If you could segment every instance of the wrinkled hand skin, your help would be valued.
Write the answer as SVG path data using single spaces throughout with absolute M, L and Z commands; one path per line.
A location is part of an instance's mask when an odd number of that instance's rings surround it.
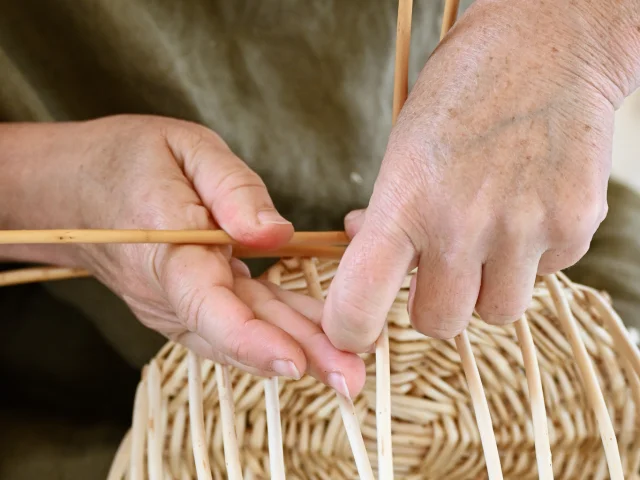
M 231 152 L 219 136 L 205 127 L 177 120 L 144 116 L 117 116 L 86 122 L 63 124 L 9 126 L 3 139 L 23 138 L 2 144 L 12 157 L 5 163 L 13 180 L 2 191 L 6 192 L 28 178 L 37 185 L 35 170 L 48 170 L 41 195 L 6 195 L 19 201 L 14 210 L 22 207 L 23 215 L 1 221 L 8 228 L 189 229 L 223 229 L 234 239 L 247 246 L 261 249 L 276 248 L 289 241 L 294 227 L 277 213 L 262 180 Z M 231 257 L 231 247 L 149 244 L 70 245 L 64 252 L 57 251 L 57 263 L 84 267 L 124 299 L 143 324 L 190 348 L 201 356 L 263 376 L 281 375 L 297 379 L 306 372 L 344 392 L 344 381 L 332 373 L 343 374 L 349 394 L 358 394 L 364 383 L 364 364 L 358 356 L 335 349 L 321 329 L 322 302 L 281 289 L 265 281 L 252 279 L 245 263 Z M 50 260 L 44 253 L 38 260 Z M 35 166 L 24 171 L 25 163 Z
M 427 62 L 393 130 L 368 209 L 348 215 L 345 227 L 354 238 L 344 257 L 330 291 L 321 324 L 336 347 L 355 352 L 367 351 L 377 338 L 391 304 L 407 272 L 418 266 L 410 291 L 409 311 L 414 328 L 434 338 L 451 338 L 465 329 L 475 309 L 486 323 L 501 325 L 519 319 L 529 303 L 536 276 L 564 269 L 579 260 L 588 249 L 592 236 L 607 213 L 606 188 L 610 170 L 614 111 L 636 87 L 640 49 L 640 2 L 622 2 L 478 0 L 462 17 Z

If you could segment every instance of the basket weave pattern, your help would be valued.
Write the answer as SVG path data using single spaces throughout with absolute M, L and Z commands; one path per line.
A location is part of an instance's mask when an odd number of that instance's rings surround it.
M 416 479 L 432 478 L 461 479 L 487 478 L 483 452 L 464 373 L 454 342 L 429 339 L 416 332 L 410 325 L 406 307 L 410 278 L 409 274 L 388 316 L 391 362 L 391 383 L 394 468 L 397 478 Z M 547 288 L 541 282 L 536 287 L 527 316 L 537 351 L 547 411 L 555 477 L 559 479 L 604 479 L 609 477 L 599 432 L 569 344 L 557 320 L 556 308 Z M 113 465 L 112 478 L 123 478 L 133 464 L 144 465 L 148 443 L 159 442 L 162 460 L 166 478 L 197 478 L 189 428 L 189 407 L 187 349 L 169 342 L 145 370 L 138 392 L 132 430 L 125 439 Z M 489 404 L 505 478 L 538 479 L 530 410 L 523 359 L 513 326 L 495 327 L 474 318 L 467 330 Z M 308 375 L 299 381 L 281 380 L 279 393 L 287 479 L 352 479 L 358 477 L 334 392 Z M 614 343 L 584 288 L 563 278 L 563 292 L 580 327 L 583 340 L 591 358 L 613 422 L 626 475 L 631 477 L 640 464 L 638 381 L 614 347 Z M 245 478 L 269 478 L 269 461 L 263 379 L 231 368 L 236 428 Z M 215 479 L 226 478 L 221 424 L 213 362 L 202 360 L 201 366 L 206 447 Z M 314 261 L 306 272 L 296 259 L 276 264 L 283 288 L 305 294 L 321 288 L 325 295 L 337 268 L 338 261 Z M 375 355 L 364 355 L 367 366 L 367 380 L 363 392 L 354 401 L 372 466 L 376 464 Z

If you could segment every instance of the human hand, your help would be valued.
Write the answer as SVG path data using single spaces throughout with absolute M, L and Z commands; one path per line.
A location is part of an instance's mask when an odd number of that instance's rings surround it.
M 40 161 L 39 166 L 56 165 L 46 176 L 45 207 L 29 208 L 34 214 L 31 219 L 39 228 L 192 229 L 223 229 L 233 238 L 245 246 L 260 249 L 276 248 L 286 243 L 293 234 L 293 226 L 278 214 L 262 180 L 241 161 L 214 132 L 195 124 L 166 118 L 139 116 L 117 116 L 81 123 L 34 126 L 35 132 L 29 137 L 17 127 L 4 138 L 21 136 L 39 140 L 47 162 Z M 358 394 L 364 383 L 364 364 L 358 356 L 334 348 L 319 327 L 322 305 L 316 300 L 282 290 L 268 282 L 252 279 L 246 264 L 232 257 L 231 246 L 135 244 L 66 245 L 65 260 L 87 269 L 124 299 L 143 324 L 188 347 L 204 357 L 263 376 L 280 375 L 297 379 L 306 372 L 344 393 L 342 375 L 351 394 Z M 24 154 L 24 140 L 7 147 L 27 164 L 36 153 Z
M 440 45 L 424 68 L 393 130 L 368 209 L 347 217 L 346 228 L 354 238 L 342 261 L 327 298 L 322 325 L 334 345 L 347 351 L 366 352 L 380 333 L 386 315 L 407 272 L 418 265 L 410 290 L 409 307 L 412 323 L 420 331 L 435 338 L 451 338 L 465 329 L 475 308 L 486 322 L 503 325 L 520 317 L 530 301 L 536 274 L 546 274 L 571 266 L 586 252 L 593 234 L 606 214 L 606 188 L 610 167 L 614 110 L 636 85 L 640 47 L 637 6 L 628 0 L 612 5 L 588 1 L 530 2 L 523 0 L 477 0 Z

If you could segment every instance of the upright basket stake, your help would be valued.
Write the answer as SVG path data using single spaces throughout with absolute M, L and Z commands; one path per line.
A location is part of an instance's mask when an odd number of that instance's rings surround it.
M 622 463 L 618 447 L 615 431 L 605 403 L 603 393 L 599 386 L 594 367 L 590 359 L 584 343 L 581 339 L 579 329 L 566 297 L 563 292 L 557 276 L 548 274 L 544 279 L 555 305 L 560 323 L 567 336 L 581 376 L 589 402 L 594 412 L 603 444 L 611 479 L 620 480 L 624 478 Z
M 536 456 L 539 478 L 543 480 L 553 480 L 554 476 L 552 464 L 552 457 L 547 422 L 547 418 L 540 372 L 532 335 L 525 315 L 515 323 L 516 334 L 521 347 L 530 399 Z
M 443 19 L 441 31 L 440 40 L 442 40 L 446 34 L 454 24 L 456 20 L 459 8 L 459 0 L 446 0 L 444 6 Z
M 212 477 L 208 453 L 207 442 L 205 436 L 205 431 L 203 411 L 203 391 L 201 373 L 201 365 L 198 356 L 193 352 L 189 350 L 187 354 L 188 356 L 188 385 L 190 432 L 196 470 L 197 480 L 212 480 Z
M 390 352 L 388 330 L 388 325 L 385 323 L 383 330 L 376 344 L 376 415 L 377 437 L 378 459 L 378 479 L 394 479 L 391 421 Z
M 376 343 L 376 416 L 377 438 L 378 468 L 378 478 L 392 480 L 394 476 L 392 447 L 390 369 L 390 358 L 388 328 L 386 322 L 380 336 Z M 392 124 L 395 125 L 398 115 L 408 96 L 408 78 L 412 12 L 413 0 L 399 0 L 397 23 L 393 102 Z
M 147 428 L 146 430 L 148 405 L 146 376 L 143 372 L 143 379 L 137 387 L 134 403 L 134 413 L 131 432 L 131 456 L 128 479 L 133 480 L 142 480 L 144 477 L 144 459 L 145 455 L 144 450 Z
M 466 377 L 478 427 L 485 458 L 489 480 L 502 480 L 503 478 L 499 455 L 488 404 L 478 369 L 471 347 L 467 332 L 464 331 L 454 339 L 460 355 L 464 372 Z
M 340 410 L 343 422 L 354 457 L 360 480 L 374 480 L 374 476 L 356 413 L 354 404 L 351 398 L 347 397 L 336 392 L 336 396 Z M 302 268 L 304 276 L 308 286 L 308 292 L 310 296 L 319 300 L 323 301 L 324 297 L 318 276 L 318 273 L 312 260 L 306 258 L 302 260 Z
M 275 376 L 264 380 L 266 417 L 267 421 L 268 445 L 269 452 L 270 470 L 272 480 L 285 480 L 285 469 L 282 430 L 280 412 L 278 377 Z M 276 285 L 280 285 L 281 281 L 281 269 L 273 267 L 268 271 L 268 280 Z
M 149 480 L 162 480 L 163 476 L 162 442 L 161 415 L 161 388 L 160 371 L 156 361 L 152 360 L 148 367 L 147 384 L 148 389 L 147 446 L 147 463 Z
M 215 374 L 217 386 L 219 394 L 219 402 L 222 424 L 224 453 L 227 472 L 227 476 L 229 480 L 243 480 L 243 475 L 240 460 L 240 456 L 235 427 L 235 418 L 232 388 L 228 366 L 224 365 L 216 364 L 215 369 Z
M 637 346 L 630 338 L 629 333 L 621 319 L 615 310 L 608 304 L 591 288 L 584 287 L 581 290 L 585 293 L 591 304 L 595 306 L 602 319 L 605 326 L 611 335 L 618 351 L 630 364 L 636 376 L 640 376 L 640 352 Z

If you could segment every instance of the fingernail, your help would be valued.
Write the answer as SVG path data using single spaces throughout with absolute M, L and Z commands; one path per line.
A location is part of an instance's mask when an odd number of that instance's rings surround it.
M 351 221 L 356 219 L 360 217 L 366 210 L 364 209 L 357 209 L 359 210 L 354 210 L 348 213 L 345 218 L 346 220 Z
M 251 278 L 251 273 L 249 267 L 242 261 L 236 258 L 231 258 L 230 263 L 233 272 L 237 275 L 242 276 L 247 278 Z
M 226 259 L 228 260 L 232 257 L 233 251 L 233 246 L 231 245 L 222 245 L 217 247 Z
M 289 360 L 274 360 L 272 363 L 272 370 L 280 376 L 291 378 L 295 380 L 300 380 L 301 376 L 299 371 L 293 362 Z
M 329 386 L 333 388 L 336 392 L 350 399 L 350 395 L 346 381 L 343 375 L 337 372 L 334 372 L 329 374 L 328 378 L 328 382 Z
M 259 211 L 257 215 L 260 222 L 265 225 L 276 224 L 283 225 L 287 225 L 292 223 L 285 219 L 276 211 L 272 209 L 268 209 L 268 210 Z

